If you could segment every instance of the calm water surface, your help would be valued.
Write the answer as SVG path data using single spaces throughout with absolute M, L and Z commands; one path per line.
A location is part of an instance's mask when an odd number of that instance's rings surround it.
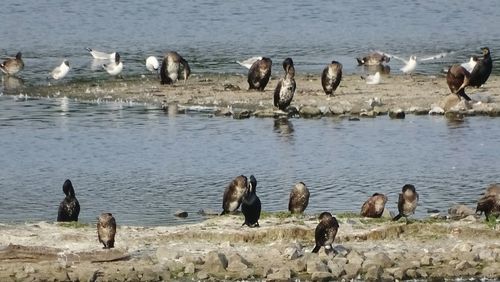
M 489 183 L 498 182 L 500 135 L 499 118 L 471 117 L 460 123 L 451 123 L 442 117 L 409 115 L 405 120 L 391 120 L 387 117 L 354 121 L 326 118 L 318 120 L 291 119 L 287 122 L 269 119 L 236 120 L 197 113 L 177 115 L 146 106 L 115 103 L 80 103 L 65 99 L 22 100 L 6 95 L 0 97 L 0 223 L 42 220 L 55 221 L 59 202 L 63 199 L 62 184 L 67 177 L 72 180 L 82 208 L 80 217 L 83 222 L 92 222 L 100 212 L 111 211 L 122 225 L 169 225 L 201 220 L 196 213 L 200 208 L 220 211 L 222 194 L 226 185 L 238 174 L 254 174 L 258 181 L 258 192 L 265 211 L 286 210 L 289 191 L 296 181 L 305 181 L 312 194 L 308 212 L 332 211 L 336 213 L 346 211 L 358 211 L 366 198 L 375 192 L 385 193 L 389 196 L 388 209 L 396 210 L 397 194 L 405 183 L 413 183 L 419 192 L 421 200 L 416 217 L 424 217 L 430 208 L 445 212 L 452 203 L 461 202 L 474 206 L 478 197 Z M 172 214 L 180 208 L 191 213 L 187 220 L 176 219 Z
M 388 0 L 374 1 L 299 1 L 291 0 L 283 4 L 273 1 L 258 0 L 252 1 L 212 1 L 208 0 L 178 1 L 151 0 L 139 1 L 58 1 L 2 0 L 0 57 L 13 56 L 18 51 L 23 51 L 26 67 L 22 74 L 27 83 L 41 83 L 51 69 L 60 64 L 63 58 L 69 58 L 72 68 L 66 80 L 107 77 L 105 71 L 92 71 L 90 55 L 83 48 L 88 47 L 103 51 L 120 51 L 125 65 L 123 75 L 137 75 L 145 73 L 144 61 L 147 56 L 154 55 L 160 57 L 168 50 L 177 50 L 190 62 L 194 73 L 213 72 L 246 72 L 234 62 L 251 56 L 264 55 L 271 57 L 275 63 L 275 71 L 281 70 L 281 61 L 288 56 L 293 58 L 298 72 L 320 73 L 325 64 L 335 59 L 343 63 L 346 73 L 361 71 L 356 67 L 355 57 L 377 49 L 406 58 L 413 54 L 422 57 L 444 52 L 454 52 L 445 58 L 420 64 L 418 72 L 435 74 L 451 63 L 468 61 L 469 56 L 480 53 L 479 47 L 490 46 L 494 58 L 498 58 L 500 47 L 500 30 L 497 25 L 500 14 L 500 6 L 497 0 L 459 1 L 428 0 L 424 1 L 392 1 Z M 390 64 L 394 72 L 398 73 L 402 63 L 392 59 Z

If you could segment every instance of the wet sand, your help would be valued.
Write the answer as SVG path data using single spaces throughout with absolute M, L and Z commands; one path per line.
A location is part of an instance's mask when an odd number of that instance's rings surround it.
M 300 112 L 303 117 L 333 115 L 353 115 L 376 116 L 400 109 L 407 113 L 428 114 L 430 110 L 440 108 L 446 111 L 460 111 L 467 115 L 485 115 L 496 116 L 500 115 L 500 80 L 498 76 L 491 76 L 486 84 L 480 88 L 468 88 L 467 92 L 474 101 L 470 103 L 459 102 L 457 95 L 451 95 L 446 83 L 444 73 L 433 76 L 413 75 L 394 75 L 382 76 L 382 82 L 377 85 L 367 85 L 359 75 L 344 75 L 340 85 L 333 97 L 326 96 L 322 90 L 319 75 L 297 75 L 297 89 L 291 106 Z M 247 110 L 252 115 L 265 117 L 281 114 L 273 106 L 273 93 L 279 77 L 273 76 L 264 92 L 249 91 L 245 76 L 236 74 L 194 74 L 185 84 L 182 80 L 174 85 L 161 85 L 155 75 L 149 75 L 138 78 L 118 78 L 104 77 L 96 80 L 75 82 L 69 81 L 58 81 L 49 86 L 44 85 L 25 87 L 20 92 L 31 97 L 65 97 L 88 101 L 116 101 L 146 103 L 160 107 L 177 107 L 181 111 L 187 106 L 197 106 L 212 107 L 228 115 Z M 444 113 L 438 109 L 438 113 Z

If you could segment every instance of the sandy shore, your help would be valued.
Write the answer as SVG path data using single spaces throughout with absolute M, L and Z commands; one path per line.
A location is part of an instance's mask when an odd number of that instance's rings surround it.
M 303 280 L 366 279 L 398 280 L 415 278 L 439 280 L 458 277 L 491 278 L 500 279 L 500 229 L 485 223 L 484 218 L 478 219 L 472 216 L 459 220 L 440 220 L 428 219 L 407 224 L 383 219 L 365 219 L 352 215 L 337 215 L 340 223 L 340 229 L 334 244 L 336 253 L 327 255 L 321 250 L 319 254 L 311 254 L 314 243 L 314 229 L 317 223 L 315 215 L 293 217 L 284 212 L 265 216 L 260 220 L 260 228 L 241 227 L 244 218 L 240 215 L 215 217 L 198 224 L 158 227 L 144 227 L 118 226 L 115 249 L 105 251 L 98 242 L 94 225 L 41 223 L 18 225 L 0 225 L 0 281 L 48 280 L 53 281 L 121 281 L 220 280 L 262 279 L 272 281 Z
M 326 96 L 322 90 L 319 75 L 297 75 L 297 90 L 291 106 L 300 111 L 300 116 L 309 117 L 328 115 L 353 115 L 374 116 L 401 109 L 406 113 L 427 114 L 433 109 L 442 115 L 443 111 L 461 111 L 467 115 L 487 115 L 496 116 L 500 115 L 500 80 L 498 76 L 491 76 L 486 85 L 478 89 L 469 87 L 466 92 L 476 101 L 471 103 L 458 103 L 457 95 L 451 95 L 446 83 L 444 73 L 433 76 L 414 75 L 416 76 L 395 75 L 383 76 L 381 85 L 368 85 L 357 75 L 345 75 L 333 98 Z M 29 96 L 42 97 L 65 97 L 93 101 L 124 101 L 169 106 L 171 110 L 181 111 L 187 106 L 198 106 L 215 107 L 223 114 L 244 117 L 254 115 L 264 117 L 281 115 L 273 107 L 272 101 L 274 89 L 278 81 L 278 75 L 272 78 L 264 92 L 249 91 L 245 76 L 233 74 L 198 74 L 192 76 L 186 83 L 180 82 L 174 85 L 161 85 L 156 77 L 151 75 L 138 78 L 129 78 L 121 79 L 104 77 L 106 79 L 83 82 L 60 81 L 48 86 L 25 87 L 20 92 Z

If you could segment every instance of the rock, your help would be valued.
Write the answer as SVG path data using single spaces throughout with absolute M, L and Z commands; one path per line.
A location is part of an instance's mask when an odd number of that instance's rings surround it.
M 333 278 L 331 274 L 332 273 L 326 272 L 313 272 L 311 276 L 312 281 L 331 281 Z
M 198 212 L 199 215 L 206 216 L 218 216 L 219 214 L 219 212 L 217 212 L 211 209 L 200 209 Z
M 371 264 L 380 266 L 383 268 L 387 268 L 391 267 L 395 264 L 394 263 L 391 259 L 386 253 L 382 252 L 378 252 L 370 256 L 367 255 L 369 254 L 365 254 L 367 258 L 366 259 L 363 264 L 364 265 L 362 266 Z
M 178 273 L 184 271 L 184 264 L 179 261 L 175 260 L 169 260 L 171 261 L 167 261 L 165 264 L 169 271 L 173 273 Z
M 296 246 L 292 246 L 285 249 L 284 254 L 287 259 L 292 260 L 296 259 L 304 255 L 302 249 L 298 249 L 300 248 Z
M 472 267 L 472 266 L 469 262 L 465 261 L 462 261 L 458 263 L 455 267 L 456 270 L 464 270 Z
M 282 267 L 273 272 L 270 274 L 266 276 L 267 280 L 284 281 L 289 281 L 287 280 L 291 279 L 291 270 L 285 267 Z
M 258 110 L 253 113 L 254 116 L 260 118 L 276 118 L 280 116 L 280 114 L 275 111 L 272 109 L 266 109 L 262 110 Z M 281 115 L 287 117 L 286 116 L 288 115 L 284 112 L 283 111 Z
M 471 252 L 472 250 L 472 246 L 470 244 L 466 243 L 458 243 L 453 247 L 451 251 L 454 252 Z
M 350 250 L 345 247 L 341 245 L 336 245 L 338 246 L 333 247 L 333 252 L 335 252 L 335 257 L 341 257 L 345 258 L 349 253 Z
M 224 83 L 223 85 L 223 89 L 226 91 L 238 91 L 242 89 L 237 85 L 234 85 L 230 83 Z
M 233 119 L 246 119 L 250 118 L 251 114 L 251 111 L 247 110 L 243 110 L 238 112 L 233 112 Z
M 370 118 L 374 118 L 378 115 L 373 111 L 363 111 L 359 113 L 360 117 Z
M 219 109 L 214 112 L 214 115 L 217 116 L 231 116 L 232 114 L 231 109 L 229 108 L 221 108 L 223 109 Z
M 373 108 L 373 112 L 377 115 L 379 116 L 382 115 L 386 115 L 389 111 L 388 107 L 386 106 L 376 106 Z
M 427 254 L 423 256 L 420 260 L 420 262 L 421 266 L 431 266 L 432 264 L 433 258 Z
M 369 107 L 372 109 L 377 106 L 382 106 L 383 104 L 382 100 L 381 99 L 377 97 L 372 97 L 374 98 L 370 98 L 367 102 Z
M 177 210 L 174 215 L 177 217 L 185 218 L 188 217 L 188 212 L 180 210 Z
M 416 106 L 412 106 L 406 111 L 408 112 L 417 115 L 427 115 L 429 113 L 430 109 L 428 108 L 420 107 Z
M 328 272 L 328 268 L 327 265 L 320 260 L 311 260 L 306 262 L 307 272 L 307 273 L 311 274 L 317 272 Z
M 345 266 L 344 268 L 347 278 L 355 278 L 361 269 L 364 259 L 364 257 L 354 250 L 353 250 L 348 254 L 347 258 L 348 262 Z
M 433 106 L 429 112 L 429 115 L 443 115 L 445 111 L 444 110 L 443 108 L 436 106 L 434 108 Z
M 31 265 L 25 265 L 24 268 L 24 272 L 28 274 L 35 273 L 35 270 L 33 266 Z
M 177 251 L 172 251 L 171 248 L 170 248 L 166 246 L 159 246 L 156 252 L 156 256 L 158 260 L 160 263 L 165 262 L 171 260 L 179 259 L 183 254 L 181 252 Z
M 496 278 L 500 277 L 500 263 L 495 263 L 484 267 L 481 271 L 481 273 L 484 277 L 489 278 Z
M 406 277 L 409 279 L 413 279 L 417 278 L 417 273 L 415 269 L 407 269 L 405 273 Z
M 248 265 L 249 263 L 245 260 L 238 254 L 237 253 L 233 253 L 227 257 L 228 263 L 226 270 L 232 272 L 243 272 L 243 271 L 248 269 Z
M 393 275 L 394 279 L 401 280 L 403 280 L 405 276 L 405 272 L 400 268 L 396 268 L 393 273 Z
M 372 281 L 378 281 L 380 278 L 383 272 L 382 267 L 378 265 L 371 265 L 366 271 L 365 275 L 364 276 L 365 280 Z
M 301 117 L 307 118 L 311 118 L 320 117 L 322 114 L 321 110 L 319 108 L 312 106 L 304 106 L 299 109 L 299 113 Z
M 331 106 L 330 107 L 330 112 L 335 115 L 340 115 L 346 113 L 345 109 L 343 109 L 345 108 L 341 106 L 343 105 L 335 104 Z
M 207 272 L 205 271 L 201 271 L 197 273 L 196 277 L 200 280 L 204 280 L 208 279 L 209 276 Z
M 404 119 L 405 117 L 405 112 L 401 109 L 396 109 L 394 110 L 390 110 L 389 113 L 389 117 L 392 119 Z
M 223 272 L 224 272 L 228 265 L 228 261 L 225 256 L 224 254 L 213 251 L 211 251 L 206 255 L 204 267 L 209 270 L 209 271 L 218 273 Z
M 494 262 L 497 260 L 498 256 L 498 254 L 488 249 L 484 249 L 479 252 L 478 257 L 480 261 L 489 262 Z
M 187 274 L 194 274 L 195 272 L 195 267 L 194 263 L 191 262 L 186 264 L 184 269 L 183 272 Z

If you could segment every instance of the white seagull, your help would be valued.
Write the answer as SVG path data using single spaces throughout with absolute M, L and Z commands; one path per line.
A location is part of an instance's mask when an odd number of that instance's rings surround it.
M 378 53 L 386 56 L 392 58 L 394 58 L 401 61 L 405 64 L 400 70 L 404 73 L 406 74 L 410 74 L 415 71 L 415 70 L 417 66 L 418 62 L 420 62 L 438 59 L 446 57 L 449 54 L 453 52 L 447 53 L 445 52 L 437 54 L 432 56 L 419 59 L 414 55 L 410 56 L 409 60 L 406 60 L 397 56 L 385 53 L 380 51 L 375 51 Z
M 464 63 L 461 64 L 461 66 L 465 68 L 470 74 L 476 65 L 478 60 L 479 59 L 475 56 L 472 56 L 468 62 Z
M 151 72 L 157 72 L 159 67 L 159 63 L 156 57 L 154 56 L 149 56 L 146 60 L 146 68 Z
M 257 57 L 252 57 L 243 61 L 236 61 L 238 64 L 248 69 L 250 69 L 254 62 L 259 61 L 257 60 L 262 60 L 263 57 L 261 57 L 255 56 Z
M 371 85 L 379 84 L 381 81 L 381 79 L 380 72 L 377 72 L 373 75 L 368 75 L 367 77 L 363 77 L 362 75 L 362 79 L 366 80 L 366 84 Z
M 50 75 L 53 79 L 57 80 L 61 79 L 66 76 L 70 69 L 70 66 L 68 60 L 63 60 L 63 62 L 53 70 L 52 71 L 50 74 Z
M 94 59 L 103 60 L 115 60 L 115 56 L 116 52 L 110 53 L 101 52 L 90 48 L 84 48 L 91 54 Z
M 115 60 L 111 62 L 108 64 L 103 64 L 102 66 L 108 73 L 109 74 L 113 76 L 117 75 L 122 71 L 123 67 L 123 63 L 121 62 L 119 53 L 116 53 L 115 56 Z

